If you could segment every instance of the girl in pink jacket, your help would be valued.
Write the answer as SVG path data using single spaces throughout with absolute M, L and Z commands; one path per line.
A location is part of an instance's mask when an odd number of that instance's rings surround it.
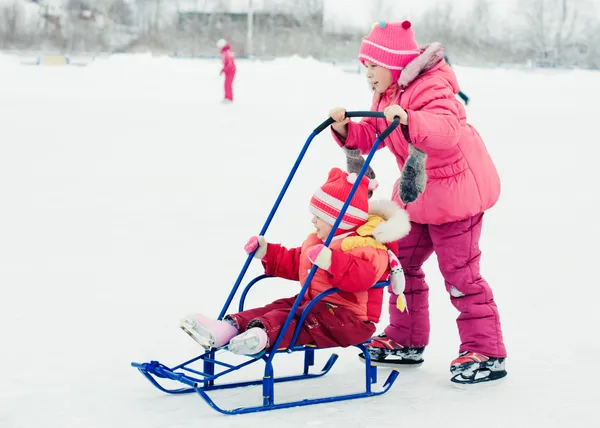
M 387 278 L 396 259 L 383 243 L 396 241 L 408 233 L 410 226 L 407 213 L 391 201 L 368 202 L 369 180 L 364 177 L 329 247 L 323 245 L 351 189 L 356 176 L 335 168 L 330 171 L 327 182 L 315 192 L 310 202 L 310 210 L 313 215 L 312 222 L 316 232 L 309 235 L 300 247 L 287 249 L 278 244 L 269 243 L 261 236 L 251 238 L 245 246 L 246 252 L 261 260 L 267 275 L 304 283 L 313 265 L 319 266 L 301 303 L 279 346 L 286 347 L 290 345 L 299 317 L 308 304 L 322 292 L 335 287 L 342 291 L 327 296 L 318 302 L 305 319 L 296 343 L 298 345 L 312 344 L 321 348 L 332 347 L 345 347 L 367 341 L 376 330 L 375 325 L 379 320 L 383 302 L 383 288 L 371 289 L 374 284 Z M 265 306 L 227 315 L 224 321 L 213 320 L 201 314 L 194 314 L 184 318 L 180 327 L 205 348 L 217 348 L 226 345 L 232 353 L 253 355 L 274 344 L 298 296 L 277 300 Z
M 498 312 L 491 289 L 480 273 L 479 261 L 481 254 L 478 244 L 481 233 L 483 213 L 498 201 L 500 190 L 500 181 L 494 165 L 479 134 L 467 121 L 464 107 L 456 98 L 459 88 L 454 72 L 444 60 L 444 49 L 438 42 L 418 48 L 410 22 L 405 21 L 401 23 L 378 22 L 360 45 L 359 59 L 367 69 L 367 78 L 374 91 L 372 110 L 384 112 L 386 119 L 367 118 L 357 123 L 345 118 L 345 109 L 337 108 L 330 111 L 330 116 L 336 121 L 332 126 L 334 137 L 349 155 L 355 152 L 368 153 L 378 134 L 384 130 L 395 117 L 399 117 L 401 124 L 383 143 L 395 157 L 401 176 L 394 187 L 392 199 L 409 212 L 412 227 L 410 233 L 399 242 L 398 256 L 405 274 L 408 312 L 399 312 L 394 304 L 390 304 L 390 323 L 383 334 L 374 338 L 369 353 L 381 364 L 420 364 L 425 346 L 429 343 L 430 328 L 427 285 L 422 265 L 434 251 L 452 303 L 460 313 L 457 320 L 461 343 L 458 357 L 451 364 L 452 381 L 462 383 L 472 383 L 503 378 L 506 374 L 504 365 L 506 354 Z
M 228 103 L 233 102 L 233 82 L 236 72 L 235 57 L 228 42 L 221 38 L 217 43 L 217 47 L 220 49 L 223 65 L 220 73 L 225 75 L 224 86 L 225 94 L 223 102 Z

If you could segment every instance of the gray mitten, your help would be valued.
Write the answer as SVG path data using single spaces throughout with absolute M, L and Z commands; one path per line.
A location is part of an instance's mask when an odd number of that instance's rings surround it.
M 424 152 L 416 148 L 411 144 L 409 144 L 409 156 L 403 168 L 399 185 L 399 195 L 402 202 L 406 204 L 415 201 L 425 190 L 427 178 L 425 170 L 425 163 L 427 156 Z
M 365 161 L 361 154 L 359 149 L 352 149 L 342 146 L 342 149 L 346 155 L 347 169 L 347 173 L 354 173 L 358 174 L 362 168 Z M 375 179 L 376 175 L 370 165 L 364 175 L 370 179 Z M 373 191 L 369 189 L 368 194 L 369 199 L 372 195 Z

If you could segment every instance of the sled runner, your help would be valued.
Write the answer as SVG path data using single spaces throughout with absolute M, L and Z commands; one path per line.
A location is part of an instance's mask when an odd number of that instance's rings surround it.
M 369 342 L 353 345 L 359 349 L 365 357 L 365 383 L 363 391 L 351 394 L 345 394 L 280 403 L 275 401 L 275 383 L 317 378 L 327 374 L 338 359 L 337 354 L 332 354 L 320 372 L 310 373 L 310 367 L 314 365 L 314 352 L 321 349 L 309 345 L 303 346 L 295 346 L 304 320 L 313 307 L 323 298 L 341 290 L 334 288 L 324 291 L 311 301 L 303 311 L 296 325 L 291 343 L 286 349 L 279 346 L 297 311 L 318 267 L 313 265 L 281 330 L 271 349 L 252 356 L 246 356 L 244 361 L 238 364 L 232 364 L 221 361 L 218 357 L 225 349 L 211 349 L 189 360 L 174 366 L 168 366 L 157 361 L 131 364 L 155 386 L 162 391 L 171 394 L 197 393 L 214 409 L 224 414 L 239 414 L 355 399 L 380 395 L 388 391 L 394 383 L 399 373 L 395 370 L 391 372 L 381 388 L 373 390 L 372 385 L 377 383 L 377 366 L 371 363 L 371 359 L 365 345 Z M 242 387 L 262 384 L 262 405 L 227 409 L 220 408 L 208 394 L 210 391 Z M 399 124 L 399 117 L 395 119 L 378 137 L 368 155 L 324 245 L 329 246 L 340 223 L 379 145 Z M 304 145 L 259 234 L 265 234 L 312 140 L 333 123 L 333 119 L 329 118 L 314 129 Z M 300 352 L 304 354 L 303 372 L 295 376 L 275 377 L 273 361 L 277 354 Z M 265 365 L 263 379 L 228 383 L 221 383 L 229 374 L 263 360 Z M 246 272 L 254 256 L 254 251 L 247 258 L 218 317 L 220 321 L 226 314 L 238 290 Z M 244 304 L 249 291 L 257 282 L 270 277 L 266 275 L 260 275 L 249 282 L 240 295 L 239 312 L 244 311 Z M 347 117 L 384 117 L 383 112 L 347 112 Z M 168 388 L 159 383 L 159 379 L 164 379 L 182 384 L 179 388 Z M 390 281 L 378 282 L 373 287 L 380 288 L 388 285 Z

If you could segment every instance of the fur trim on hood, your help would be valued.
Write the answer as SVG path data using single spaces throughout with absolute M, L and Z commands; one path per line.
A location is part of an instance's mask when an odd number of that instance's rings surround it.
M 372 234 L 375 239 L 381 243 L 387 243 L 396 241 L 402 238 L 408 234 L 411 228 L 408 212 L 400 207 L 394 202 L 390 200 L 378 200 L 369 202 L 369 214 L 377 215 L 381 217 L 386 221 L 376 226 Z
M 408 86 L 412 82 L 421 74 L 431 69 L 441 61 L 444 57 L 444 48 L 442 44 L 438 42 L 434 42 L 423 47 L 420 55 L 406 65 L 402 71 L 398 80 L 398 85 L 403 88 Z

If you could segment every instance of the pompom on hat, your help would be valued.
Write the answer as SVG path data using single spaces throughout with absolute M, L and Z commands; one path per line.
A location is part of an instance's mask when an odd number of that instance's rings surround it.
M 368 36 L 363 39 L 359 49 L 359 53 L 358 58 L 364 66 L 365 60 L 390 70 L 395 81 L 397 81 L 401 71 L 406 65 L 418 56 L 421 52 L 417 44 L 412 26 L 409 21 L 390 23 L 381 21 L 374 24 L 372 29 Z

